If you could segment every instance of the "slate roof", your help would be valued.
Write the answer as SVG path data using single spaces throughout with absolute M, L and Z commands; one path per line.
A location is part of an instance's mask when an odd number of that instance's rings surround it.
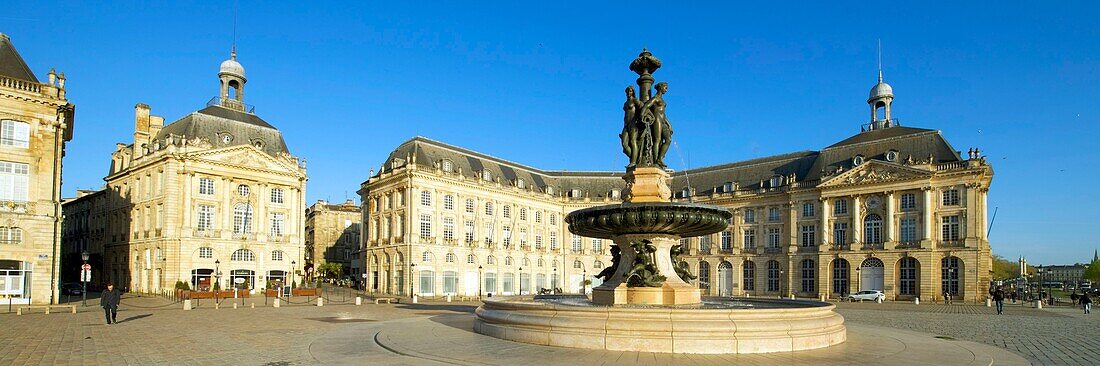
M 258 116 L 214 105 L 187 115 L 161 129 L 154 139 L 163 139 L 169 134 L 178 136 L 182 135 L 190 139 L 198 137 L 204 138 L 215 147 L 224 147 L 248 144 L 253 146 L 257 140 L 262 143 L 262 150 L 270 155 L 278 157 L 280 153 L 289 153 L 284 140 L 279 131 Z M 232 140 L 229 144 L 222 143 L 221 135 L 227 133 L 232 136 Z
M 796 181 L 817 183 L 826 171 L 833 172 L 839 167 L 847 170 L 853 167 L 853 158 L 861 154 L 865 159 L 886 161 L 886 153 L 892 150 L 898 152 L 898 161 L 904 162 L 910 156 L 915 160 L 925 160 L 932 155 L 936 163 L 962 161 L 960 155 L 937 130 L 896 126 L 859 133 L 819 151 L 802 151 L 676 172 L 672 174 L 671 188 L 675 194 L 689 185 L 695 189 L 695 195 L 708 194 L 729 182 L 736 182 L 740 189 L 761 188 L 761 180 L 766 187 L 772 177 L 795 175 Z M 450 160 L 454 165 L 455 172 L 461 169 L 464 175 L 473 176 L 486 169 L 504 182 L 513 182 L 517 177 L 544 190 L 548 184 L 560 192 L 578 188 L 594 198 L 604 196 L 614 189 L 623 189 L 625 184 L 621 178 L 623 172 L 546 171 L 418 136 L 403 143 L 390 153 L 379 173 L 392 171 L 395 159 L 406 164 L 405 158 L 415 155 L 418 165 L 431 168 L 444 159 Z
M 8 36 L 0 32 L 0 75 L 23 80 L 38 83 L 39 81 L 12 44 Z

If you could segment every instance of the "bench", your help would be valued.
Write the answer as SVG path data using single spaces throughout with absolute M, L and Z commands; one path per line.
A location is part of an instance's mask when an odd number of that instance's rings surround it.
M 378 298 L 374 299 L 375 304 L 379 304 L 382 302 L 389 304 L 396 302 L 400 303 L 400 300 L 397 298 Z
M 16 309 L 16 315 L 22 315 L 23 310 L 45 309 L 43 310 L 46 315 L 50 314 L 51 308 L 69 308 L 74 315 L 77 311 L 77 307 L 74 305 L 36 305 L 34 306 L 26 306 L 20 307 Z

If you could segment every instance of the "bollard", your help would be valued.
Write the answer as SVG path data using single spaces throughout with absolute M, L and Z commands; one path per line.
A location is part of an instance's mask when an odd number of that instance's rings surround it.
M 251 303 L 251 304 L 250 308 L 254 309 L 255 307 L 255 303 Z
M 317 299 L 317 306 L 319 307 L 323 306 L 323 298 L 319 297 Z
M 192 304 L 190 299 L 186 299 L 188 300 L 184 300 L 183 309 L 186 310 L 192 310 Z
M 796 297 L 792 294 L 793 295 L 789 295 L 789 299 L 794 300 L 795 298 Z
M 882 303 L 883 301 L 882 297 L 877 297 L 876 299 L 876 303 Z
M 355 301 L 355 305 L 360 306 L 358 305 L 362 305 L 362 298 L 360 296 L 356 296 Z
M 986 300 L 986 307 L 991 307 L 991 304 L 992 300 L 988 298 Z
M 412 303 L 416 304 L 417 302 L 418 304 L 418 297 L 417 295 L 413 295 L 412 299 Z
M 915 305 L 919 305 L 920 304 L 920 300 L 919 297 L 915 297 L 914 299 L 914 303 Z
M 215 306 L 214 307 L 216 310 L 219 309 L 219 303 L 217 302 L 215 302 Z
M 236 303 L 233 304 L 233 309 L 238 309 L 238 304 Z
M 273 307 L 275 308 L 279 308 L 281 305 L 281 299 L 277 298 L 276 298 L 273 303 Z
M 826 300 L 826 296 L 825 295 L 821 295 L 820 297 L 820 301 L 823 302 L 827 301 Z
M 1042 300 L 1036 300 L 1035 305 L 1036 308 L 1038 309 L 1042 309 L 1043 307 Z
M 447 295 L 446 299 L 446 303 L 447 301 L 448 303 L 452 301 L 452 295 Z

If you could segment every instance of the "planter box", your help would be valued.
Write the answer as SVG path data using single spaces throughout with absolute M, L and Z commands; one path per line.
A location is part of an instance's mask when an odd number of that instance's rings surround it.
M 321 289 L 317 288 L 311 289 L 292 289 L 292 296 L 321 296 Z

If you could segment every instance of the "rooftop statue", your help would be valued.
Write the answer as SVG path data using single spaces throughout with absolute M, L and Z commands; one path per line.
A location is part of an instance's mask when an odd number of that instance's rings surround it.
M 671 142 L 672 128 L 665 114 L 666 105 L 663 96 L 668 90 L 668 84 L 664 82 L 657 83 L 654 89 L 652 73 L 661 67 L 661 62 L 647 50 L 643 49 L 642 53 L 630 64 L 630 69 L 640 75 L 637 81 L 641 93 L 640 97 L 635 97 L 635 89 L 631 86 L 626 89 L 627 100 L 624 104 L 624 128 L 620 135 L 624 153 L 629 159 L 628 169 L 638 167 L 654 167 L 665 168 L 664 157 Z M 652 89 L 656 90 L 655 95 Z

